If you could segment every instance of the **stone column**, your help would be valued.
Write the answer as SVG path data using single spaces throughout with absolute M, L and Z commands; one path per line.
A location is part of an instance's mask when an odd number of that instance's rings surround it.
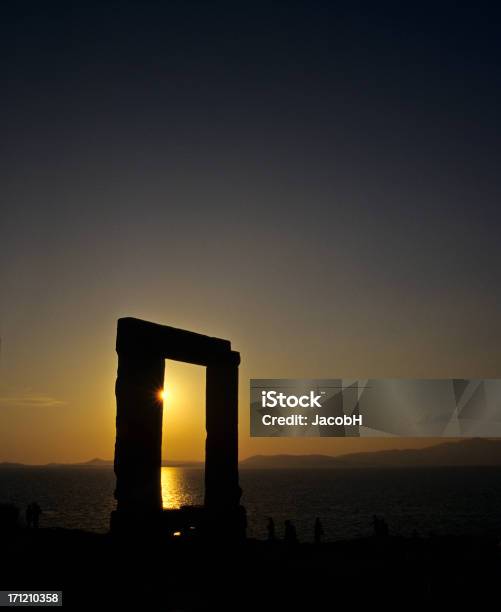
M 229 351 L 227 355 L 223 356 L 216 362 L 207 364 L 206 377 L 206 430 L 205 505 L 209 520 L 212 524 L 211 529 L 217 529 L 220 538 L 226 531 L 230 537 L 234 537 L 240 509 L 239 505 L 241 493 L 238 475 L 238 366 L 240 362 L 239 352 Z
M 146 514 L 158 513 L 162 508 L 161 485 L 162 417 L 163 403 L 158 394 L 163 385 L 165 364 L 163 355 L 137 354 L 132 351 L 118 351 L 118 373 L 116 384 L 116 396 L 117 406 L 116 429 L 115 460 L 117 514 L 133 516 L 137 515 L 136 519 L 141 522 Z

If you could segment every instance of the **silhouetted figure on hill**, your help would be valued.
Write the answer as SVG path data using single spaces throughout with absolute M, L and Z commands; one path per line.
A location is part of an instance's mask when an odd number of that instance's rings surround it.
M 275 530 L 275 526 L 274 521 L 272 517 L 268 517 L 267 525 L 268 541 L 275 541 L 276 537 Z
M 320 544 L 324 535 L 324 531 L 323 527 L 319 518 L 318 517 L 315 519 L 314 528 L 314 540 L 315 544 Z
M 27 506 L 26 511 L 26 521 L 28 528 L 33 528 L 37 529 L 39 526 L 39 522 L 40 514 L 43 512 L 37 502 L 32 502 Z
M 28 504 L 26 508 L 25 513 L 26 524 L 29 529 L 33 526 L 33 518 L 32 503 Z
M 297 544 L 297 535 L 296 528 L 290 520 L 286 520 L 284 523 L 285 527 L 284 536 L 284 542 L 287 544 Z

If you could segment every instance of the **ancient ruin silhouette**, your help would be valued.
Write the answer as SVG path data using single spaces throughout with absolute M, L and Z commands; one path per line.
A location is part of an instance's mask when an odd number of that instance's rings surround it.
M 215 535 L 219 538 L 226 536 L 232 539 L 245 537 L 245 510 L 240 505 L 241 490 L 239 486 L 238 463 L 238 370 L 240 354 L 232 350 L 229 341 L 132 318 L 118 319 L 116 347 L 118 355 L 118 371 L 116 383 L 117 414 L 116 418 L 115 471 L 117 509 L 112 513 L 111 527 L 114 532 L 163 528 L 170 513 L 162 510 L 161 477 L 162 424 L 163 405 L 158 395 L 164 384 L 165 359 L 181 361 L 206 367 L 206 427 L 205 494 L 203 509 L 187 508 L 177 513 L 177 520 L 183 525 L 182 515 L 189 517 L 198 516 L 199 530 L 206 536 Z

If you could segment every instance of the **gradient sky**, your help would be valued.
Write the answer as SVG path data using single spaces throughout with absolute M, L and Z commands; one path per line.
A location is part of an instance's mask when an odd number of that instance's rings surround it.
M 114 439 L 115 327 L 118 316 L 134 316 L 229 339 L 241 355 L 240 456 L 258 453 L 342 452 L 427 444 L 430 440 L 249 439 L 248 378 L 409 377 L 500 377 L 501 351 L 500 131 L 501 77 L 500 8 L 476 3 L 434 3 L 234 2 L 35 2 L 11 3 L 1 7 L 0 292 L 0 460 L 34 462 L 86 460 L 94 456 L 112 458 Z M 168 431 L 164 452 L 172 460 L 203 457 L 203 369 L 167 363 Z

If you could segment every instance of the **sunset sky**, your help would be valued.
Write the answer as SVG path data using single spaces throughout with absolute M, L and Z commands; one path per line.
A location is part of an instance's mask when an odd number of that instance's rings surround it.
M 127 315 L 229 339 L 242 356 L 240 375 L 240 453 L 336 453 L 429 444 L 431 440 L 253 439 L 249 437 L 249 378 L 501 377 L 500 174 L 501 45 L 499 8 L 471 11 L 473 5 L 398 3 L 273 2 L 121 2 L 16 2 L 2 8 L 1 33 L 0 246 L 0 460 L 36 463 L 113 457 L 115 427 L 116 319 Z M 166 362 L 166 441 L 163 454 L 170 459 L 203 458 L 203 368 Z

